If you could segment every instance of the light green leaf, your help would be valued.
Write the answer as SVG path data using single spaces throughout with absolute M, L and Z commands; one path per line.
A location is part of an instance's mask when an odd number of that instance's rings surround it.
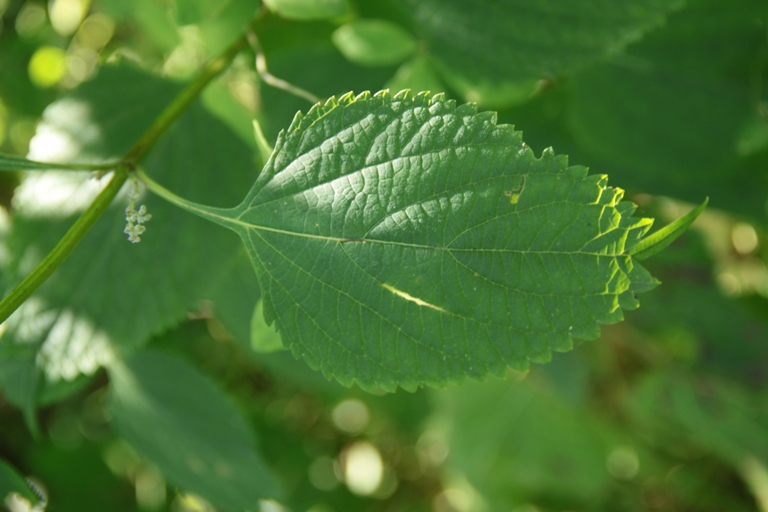
M 193 367 L 182 361 L 157 352 L 143 351 L 115 363 L 109 367 L 112 390 L 109 406 L 116 429 L 139 453 L 157 465 L 166 477 L 177 486 L 200 495 L 225 510 L 255 510 L 259 499 L 277 496 L 280 492 L 277 484 L 256 449 L 247 424 L 241 415 L 229 402 L 223 392 L 213 385 Z
M 366 66 L 386 66 L 400 63 L 410 56 L 416 49 L 416 42 L 412 35 L 399 26 L 386 20 L 360 19 L 348 23 L 338 28 L 332 35 L 333 42 L 345 57 L 354 63 Z
M 40 370 L 37 365 L 36 358 L 38 346 L 32 345 L 16 345 L 5 342 L 0 342 L 0 393 L 12 404 L 21 410 L 28 428 L 34 437 L 39 437 L 40 431 L 36 415 L 36 398 L 40 382 Z
M 253 136 L 253 114 L 234 98 L 225 80 L 220 79 L 213 82 L 207 86 L 200 96 L 200 101 L 207 111 L 220 120 L 230 129 L 244 142 L 253 148 L 256 148 L 256 142 Z
M 179 26 L 186 26 L 196 24 L 205 43 L 208 55 L 217 55 L 224 50 L 231 41 L 233 34 L 242 33 L 253 18 L 260 6 L 258 0 L 177 0 L 175 4 L 177 17 Z
M 665 14 L 683 5 L 681 0 L 627 0 L 607 2 L 595 0 L 509 0 L 483 3 L 481 7 L 474 0 L 395 0 L 414 21 L 415 30 L 423 36 L 433 54 L 444 67 L 462 75 L 468 79 L 500 82 L 527 80 L 554 77 L 564 72 L 597 60 L 608 54 L 617 52 L 627 44 L 640 38 L 645 31 L 663 22 Z
M 264 2 L 270 10 L 285 18 L 299 20 L 312 20 L 338 17 L 343 16 L 349 12 L 349 6 L 347 0 L 264 0 Z
M 387 81 L 386 88 L 397 91 L 408 89 L 415 91 L 429 91 L 437 93 L 446 89 L 430 60 L 424 56 L 418 55 L 401 65 L 393 77 Z
M 129 3 L 122 0 L 101 0 L 98 7 L 119 21 L 128 20 L 139 27 L 145 37 L 160 49 L 169 51 L 181 42 L 178 28 L 174 22 L 170 7 L 176 5 L 152 0 L 135 0 Z
M 273 328 L 266 324 L 263 314 L 263 302 L 260 301 L 254 310 L 251 322 L 251 346 L 254 351 L 259 352 L 273 352 L 285 349 L 279 335 Z
M 511 82 L 499 82 L 495 80 L 488 80 L 476 77 L 469 77 L 444 69 L 443 76 L 446 82 L 463 98 L 467 101 L 476 103 L 483 108 L 501 109 L 525 103 L 535 96 L 541 89 L 544 82 L 540 80 L 523 80 Z
M 694 222 L 707 206 L 708 202 L 708 197 L 702 204 L 692 210 L 687 214 L 645 238 L 631 249 L 628 253 L 638 260 L 642 260 L 652 256 L 658 253 L 672 243 L 684 233 Z
M 624 309 L 637 307 L 636 294 L 653 288 L 658 282 L 627 253 L 650 227 L 650 219 L 631 218 L 635 206 L 622 200 L 623 190 L 608 187 L 606 176 L 588 175 L 585 167 L 569 167 L 566 158 L 547 150 L 537 159 L 511 126 L 497 125 L 494 113 L 478 113 L 473 105 L 457 105 L 441 96 L 378 93 L 329 100 L 296 117 L 291 127 L 280 135 L 273 155 L 243 203 L 232 209 L 211 208 L 187 202 L 149 181 L 152 190 L 186 209 L 236 231 L 241 236 L 256 268 L 268 321 L 275 321 L 285 345 L 314 367 L 348 385 L 356 382 L 364 388 L 407 389 L 505 373 L 507 367 L 526 369 L 530 361 L 548 362 L 552 351 L 570 351 L 574 338 L 592 339 L 599 335 L 599 324 L 621 321 Z
M 36 504 L 41 501 L 32 491 L 30 487 L 22 476 L 8 463 L 0 458 L 0 505 L 5 504 L 8 495 L 15 493 L 21 496 L 32 504 Z

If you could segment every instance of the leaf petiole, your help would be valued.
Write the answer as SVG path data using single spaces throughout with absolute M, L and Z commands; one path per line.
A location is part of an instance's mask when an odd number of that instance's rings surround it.
M 207 210 L 212 208 L 192 202 L 177 195 L 150 178 L 141 167 L 136 170 L 136 175 L 141 183 L 145 185 L 147 189 L 174 205 L 184 210 L 201 216 L 210 220 L 214 220 Z

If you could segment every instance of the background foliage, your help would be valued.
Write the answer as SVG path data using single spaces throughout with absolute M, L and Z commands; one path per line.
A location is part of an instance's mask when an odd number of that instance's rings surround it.
M 497 1 L 483 7 L 471 0 L 265 0 L 263 7 L 254 0 L 53 0 L 49 2 L 0 0 L 0 151 L 42 160 L 99 161 L 121 156 L 206 59 L 221 52 L 252 20 L 271 73 L 321 98 L 366 90 L 431 90 L 499 112 L 499 121 L 515 125 L 537 156 L 548 146 L 624 188 L 644 216 L 671 219 L 708 195 L 711 205 L 688 235 L 646 263 L 661 282 L 621 324 L 603 327 L 602 336 L 525 373 L 444 389 L 372 394 L 330 382 L 287 353 L 262 318 L 256 277 L 236 236 L 150 196 L 141 199 L 155 216 L 141 244 L 130 246 L 121 230 L 126 199 L 118 200 L 53 277 L 2 327 L 0 359 L 0 494 L 14 489 L 32 503 L 40 500 L 19 479 L 29 475 L 45 491 L 52 510 L 104 510 L 483 511 L 535 512 L 577 510 L 768 511 L 768 274 L 765 263 L 768 138 L 766 4 L 760 0 L 615 1 Z M 247 49 L 173 126 L 145 160 L 146 173 L 186 198 L 215 206 L 234 206 L 253 183 L 262 164 L 251 122 L 257 117 L 270 144 L 310 102 L 264 83 Z M 87 203 L 99 182 L 67 172 L 0 176 L 2 287 L 10 288 L 44 256 Z

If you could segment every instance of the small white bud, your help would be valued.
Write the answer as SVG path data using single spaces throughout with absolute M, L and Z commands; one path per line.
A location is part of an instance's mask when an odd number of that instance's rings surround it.
M 129 203 L 125 211 L 127 224 L 124 230 L 124 234 L 128 234 L 128 240 L 133 243 L 140 242 L 140 235 L 146 231 L 146 227 L 143 225 L 153 217 L 147 213 L 146 205 L 141 205 L 138 211 L 135 208 L 136 199 L 141 195 L 142 188 L 140 183 L 134 179 L 131 183 L 127 192 L 129 199 Z
M 146 206 L 142 205 L 136 213 L 135 218 L 135 222 L 139 223 L 140 224 L 144 223 L 148 221 L 152 218 L 151 214 L 147 214 Z

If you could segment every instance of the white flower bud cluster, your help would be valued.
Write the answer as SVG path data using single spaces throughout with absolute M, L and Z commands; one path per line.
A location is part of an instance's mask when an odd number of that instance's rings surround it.
M 141 205 L 137 212 L 135 208 L 136 201 L 141 194 L 141 184 L 136 180 L 132 180 L 128 192 L 129 204 L 125 211 L 127 224 L 125 228 L 124 233 L 128 234 L 128 240 L 133 243 L 141 242 L 140 235 L 144 233 L 146 228 L 143 224 L 150 220 L 152 216 L 148 214 L 145 205 Z

